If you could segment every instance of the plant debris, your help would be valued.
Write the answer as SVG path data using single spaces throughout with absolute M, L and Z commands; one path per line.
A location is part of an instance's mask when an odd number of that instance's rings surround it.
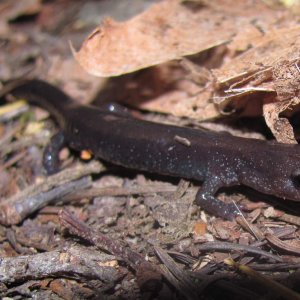
M 41 164 L 43 149 L 57 129 L 48 113 L 16 99 L 10 95 L 1 98 L 0 121 L 0 298 L 79 299 L 272 299 L 281 295 L 282 299 L 298 299 L 300 291 L 299 203 L 293 203 L 234 187 L 222 190 L 218 195 L 219 200 L 241 204 L 248 213 L 231 222 L 207 214 L 194 203 L 195 195 L 202 183 L 129 170 L 96 161 L 88 151 L 80 154 L 65 148 L 60 153 L 62 172 L 47 177 Z M 72 96 L 76 102 L 102 105 L 112 101 L 125 103 L 136 118 L 197 128 L 201 127 L 249 138 L 269 139 L 296 144 L 299 137 L 300 35 L 298 3 L 290 6 L 288 1 L 174 0 L 71 1 L 6 0 L 0 2 L 0 96 L 2 85 L 17 78 L 40 78 L 53 83 Z M 177 142 L 187 148 L 194 146 L 183 136 L 174 136 Z

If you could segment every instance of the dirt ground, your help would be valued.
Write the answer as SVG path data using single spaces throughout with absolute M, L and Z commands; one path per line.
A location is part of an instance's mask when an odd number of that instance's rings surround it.
M 243 216 L 230 221 L 209 214 L 195 203 L 195 196 L 202 182 L 126 169 L 93 158 L 88 151 L 76 152 L 67 147 L 60 151 L 61 172 L 47 176 L 42 164 L 43 150 L 59 127 L 47 112 L 9 94 L 1 97 L 0 116 L 0 296 L 4 299 L 287 299 L 300 299 L 300 206 L 298 202 L 263 194 L 244 186 L 221 189 L 217 195 L 219 200 L 244 206 Z M 180 0 L 119 0 L 86 1 L 55 0 L 51 1 L 33 0 L 11 1 L 0 1 L 0 88 L 20 78 L 38 78 L 54 84 L 80 103 L 98 105 L 113 101 L 126 105 L 134 117 L 157 122 L 218 131 L 246 138 L 268 140 L 297 145 L 299 140 L 300 46 L 300 4 L 286 1 Z M 239 145 L 228 145 L 233 150 Z M 271 163 L 276 166 L 275 156 Z

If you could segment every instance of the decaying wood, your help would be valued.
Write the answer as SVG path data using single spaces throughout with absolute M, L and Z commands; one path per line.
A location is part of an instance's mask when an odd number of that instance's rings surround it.
M 116 281 L 120 278 L 117 269 L 106 265 L 105 263 L 114 259 L 114 257 L 99 252 L 86 247 L 76 245 L 72 245 L 60 250 L 52 251 L 33 255 L 13 257 L 1 258 L 0 265 L 1 283 L 8 284 L 22 282 L 27 280 L 38 279 L 61 276 L 69 278 L 80 279 L 86 281 L 90 279 L 97 279 L 107 283 Z

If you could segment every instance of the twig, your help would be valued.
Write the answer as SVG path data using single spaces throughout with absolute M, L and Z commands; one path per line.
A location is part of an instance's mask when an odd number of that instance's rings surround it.
M 289 299 L 300 300 L 300 294 L 297 293 L 277 282 L 255 271 L 249 267 L 244 265 L 239 264 L 230 259 L 226 259 L 225 263 L 236 268 L 243 273 L 247 275 L 257 282 L 261 284 L 270 290 L 273 294 L 274 295 L 279 295 L 284 299 Z
M 265 237 L 268 241 L 268 242 L 277 248 L 278 248 L 286 252 L 292 253 L 293 254 L 300 255 L 300 247 L 287 242 L 284 242 L 274 235 L 268 234 L 267 233 Z
M 13 165 L 15 164 L 26 156 L 28 155 L 26 151 L 24 150 L 19 153 L 15 155 L 5 162 L 1 167 L 3 169 L 7 169 Z
M 179 291 L 188 299 L 199 299 L 199 296 L 196 291 L 197 291 L 197 286 L 191 279 L 187 272 L 185 272 L 180 268 L 177 265 L 169 255 L 159 247 L 155 246 L 154 247 L 155 251 L 159 258 L 160 258 L 164 265 L 165 269 L 163 269 L 164 273 L 164 275 L 172 285 L 174 285 L 177 289 Z
M 294 233 L 295 233 L 296 229 L 292 227 L 285 227 L 279 232 L 274 233 L 274 234 L 277 238 L 281 238 L 286 237 Z M 252 247 L 260 247 L 264 245 L 268 244 L 268 241 L 265 239 L 261 241 L 257 241 L 251 244 Z
M 66 197 L 66 201 L 73 201 L 80 200 L 83 198 L 91 198 L 103 196 L 123 196 L 138 195 L 142 195 L 154 193 L 169 193 L 177 191 L 177 187 L 173 185 L 165 185 L 151 184 L 149 185 L 142 185 L 134 187 L 120 187 L 116 186 L 104 187 L 98 188 L 100 187 L 93 187 L 86 190 Z
M 21 100 L 11 103 L 5 105 L 0 108 L 0 122 L 6 122 L 22 114 L 28 110 L 29 109 L 29 105 L 24 101 L 22 100 Z
M 243 229 L 244 229 L 249 232 L 258 240 L 262 240 L 264 237 L 263 233 L 262 232 L 258 227 L 253 224 L 248 222 L 246 218 L 244 216 L 242 212 L 240 217 L 239 215 L 236 219 L 237 223 L 243 227 Z
M 92 229 L 82 222 L 73 216 L 71 213 L 64 209 L 60 212 L 59 216 L 61 224 L 69 230 L 73 234 L 79 236 L 84 239 L 88 241 L 99 248 L 108 252 L 114 255 L 118 258 L 124 261 L 136 271 L 137 281 L 138 284 L 143 291 L 156 291 L 160 288 L 161 284 L 161 274 L 157 268 L 152 264 L 145 260 L 143 256 L 127 247 L 124 246 L 117 241 L 110 238 L 104 235 L 99 232 Z
M 217 250 L 226 251 L 241 251 L 266 257 L 278 262 L 282 262 L 282 258 L 252 246 L 236 244 L 234 244 L 227 242 L 208 242 L 199 246 L 199 251 L 213 251 Z
M 35 251 L 26 247 L 22 247 L 17 241 L 15 234 L 15 232 L 10 228 L 9 227 L 6 231 L 6 237 L 8 241 L 15 251 L 19 253 L 26 254 L 33 254 L 34 252 Z
M 113 282 L 119 279 L 120 274 L 113 268 L 108 266 L 104 266 L 103 262 L 113 259 L 107 255 L 83 246 L 75 246 L 73 245 L 64 250 L 57 251 L 53 251 L 32 255 L 13 257 L 5 257 L 0 260 L 0 281 L 5 284 L 9 284 L 21 281 L 35 279 L 39 279 L 47 277 L 60 277 L 77 278 L 84 277 L 88 279 L 99 279 L 105 282 Z
M 46 192 L 42 192 L 42 193 L 24 198 L 14 203 L 6 203 L 0 205 L 0 223 L 4 225 L 10 225 L 17 224 L 36 211 L 45 206 L 49 204 L 55 200 L 61 201 L 61 198 L 68 194 L 87 187 L 92 183 L 89 177 L 84 177 L 84 178 L 70 182 L 54 188 Z
M 159 248 L 155 247 L 156 252 L 164 264 L 163 268 L 163 275 L 167 278 L 169 282 L 173 285 L 188 299 L 199 299 L 201 294 L 202 296 L 205 290 L 209 285 L 214 285 L 216 289 L 220 290 L 230 290 L 232 294 L 236 294 L 242 298 L 240 299 L 255 299 L 258 295 L 251 291 L 247 289 L 235 284 L 230 282 L 231 279 L 233 279 L 233 274 L 227 273 L 215 273 L 214 275 L 202 274 L 198 273 L 195 277 L 195 273 L 185 271 L 179 268 L 174 262 L 168 254 Z
M 257 271 L 274 272 L 282 272 L 294 270 L 298 270 L 300 267 L 300 263 L 290 262 L 292 263 L 283 263 L 265 264 L 256 264 L 258 263 L 249 264 L 248 266 Z
M 58 185 L 61 185 L 71 181 L 94 173 L 98 173 L 103 172 L 106 168 L 98 161 L 94 160 L 87 164 L 79 164 L 74 167 L 64 170 L 54 175 L 47 177 L 45 181 L 41 183 L 31 186 L 27 188 L 20 193 L 14 196 L 9 200 L 6 201 L 12 202 L 16 201 L 27 196 L 47 191 Z
M 22 139 L 12 142 L 8 144 L 2 144 L 0 147 L 0 157 L 5 157 L 3 156 L 7 155 L 12 152 L 17 151 L 23 148 L 28 147 L 34 144 L 39 145 L 46 145 L 46 144 L 49 140 L 49 138 L 44 135 L 35 135 L 33 136 L 27 136 L 22 138 Z
M 278 217 L 278 219 L 287 223 L 293 224 L 299 226 L 300 226 L 300 217 L 298 216 L 285 213 L 282 216 Z
M 16 126 L 15 124 L 12 128 L 12 125 L 8 128 L 6 133 L 0 138 L 0 154 L 1 152 L 1 151 L 5 150 L 7 146 L 11 143 L 11 141 L 16 134 L 17 133 L 23 128 L 23 124 L 21 125 L 18 123 Z
M 77 166 L 73 168 L 63 171 L 55 175 L 48 177 L 44 182 L 29 187 L 23 191 L 1 203 L 0 208 L 0 224 L 7 225 L 18 224 L 29 215 L 48 204 L 55 199 L 59 200 L 67 194 L 73 193 L 90 185 L 91 181 L 88 177 L 77 180 L 76 179 L 92 173 L 98 173 L 104 169 L 100 163 L 96 161 L 89 164 Z

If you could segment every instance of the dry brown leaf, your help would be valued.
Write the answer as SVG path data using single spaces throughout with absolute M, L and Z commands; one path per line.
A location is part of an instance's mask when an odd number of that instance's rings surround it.
M 146 69 L 137 76 L 125 76 L 111 79 L 112 85 L 117 88 L 112 89 L 109 97 L 105 92 L 103 97 L 110 101 L 110 99 L 124 103 L 132 107 L 137 107 L 140 109 L 154 111 L 164 113 L 170 113 L 176 116 L 184 116 L 201 120 L 217 118 L 221 114 L 215 105 L 211 100 L 212 96 L 211 82 L 210 72 L 206 70 L 209 75 L 204 80 L 202 71 L 202 78 L 195 80 L 189 77 L 198 77 L 197 71 L 194 76 L 177 61 L 164 64 Z
M 212 96 L 212 90 L 211 86 L 213 85 L 211 74 L 209 71 L 203 68 L 196 70 L 187 69 L 180 64 L 177 64 L 177 71 L 174 73 L 174 68 L 175 62 L 171 65 L 165 65 L 165 69 L 169 70 L 164 72 L 164 81 L 167 86 L 172 86 L 172 89 L 164 92 L 160 95 L 151 99 L 151 101 L 143 102 L 138 104 L 139 108 L 164 113 L 171 113 L 175 116 L 183 117 L 185 116 L 201 120 L 213 119 L 219 116 L 220 112 L 216 106 L 211 100 Z M 190 68 L 194 63 L 185 60 L 185 64 L 188 63 Z M 203 76 L 199 81 L 199 74 Z M 202 75 L 206 73 L 206 77 Z
M 223 1 L 216 0 L 212 3 L 205 1 L 190 1 L 166 0 L 152 6 L 148 10 L 126 22 L 118 22 L 108 19 L 101 25 L 86 39 L 79 52 L 74 54 L 79 63 L 91 74 L 98 76 L 115 76 L 166 62 L 175 59 L 179 59 L 188 54 L 199 53 L 234 39 L 228 46 L 230 56 L 239 52 L 246 51 L 249 47 L 260 43 L 265 31 L 274 26 L 273 21 L 276 15 L 283 12 L 275 12 L 260 1 L 245 1 L 236 3 L 231 0 Z M 139 103 L 130 97 L 130 104 L 144 109 L 205 120 L 215 118 L 220 115 L 219 108 L 224 106 L 233 99 L 248 99 L 249 94 L 254 94 L 258 92 L 263 95 L 274 92 L 274 87 L 267 84 L 249 90 L 248 87 L 238 91 L 226 91 L 226 97 L 217 94 L 213 102 L 212 99 L 213 79 L 209 78 L 206 83 L 197 87 L 189 82 L 189 74 L 185 73 L 181 78 L 170 76 L 165 82 L 166 88 L 161 87 L 161 94 L 154 93 L 153 98 L 147 97 L 147 102 L 143 101 Z M 241 77 L 250 75 L 237 67 L 237 75 L 233 74 L 229 79 L 235 82 Z M 225 78 L 222 78 L 222 74 L 215 74 L 219 82 L 228 84 L 228 71 L 225 66 Z M 253 114 L 262 114 L 262 103 L 258 113 L 256 110 Z M 263 17 L 257 16 L 258 9 Z M 223 54 L 220 54 L 217 59 L 221 59 Z M 240 106 L 245 107 L 245 100 Z M 248 103 L 248 107 L 256 107 Z M 261 76 L 265 76 L 265 70 Z M 255 18 L 255 25 L 252 19 Z
M 296 105 L 300 103 L 300 98 L 296 98 L 291 101 L 290 100 L 285 102 L 273 103 L 265 104 L 263 107 L 263 114 L 266 122 L 278 142 L 293 144 L 298 144 L 294 136 L 293 129 L 287 118 L 279 117 L 279 114 Z
M 235 111 L 243 111 L 242 114 L 247 115 L 259 115 L 263 112 L 267 124 L 278 141 L 289 143 L 296 143 L 291 125 L 287 119 L 279 117 L 279 113 L 290 111 L 299 103 L 300 83 L 300 72 L 297 63 L 300 58 L 300 26 L 276 30 L 266 34 L 260 40 L 256 47 L 233 59 L 228 63 L 222 67 L 213 71 L 217 81 L 219 88 L 214 97 L 214 101 L 219 107 L 224 109 L 229 106 Z
M 273 79 L 274 87 L 276 91 L 279 102 L 273 103 L 267 103 L 263 105 L 263 109 L 264 117 L 268 126 L 271 130 L 277 141 L 284 143 L 289 143 L 298 144 L 294 136 L 293 129 L 287 118 L 280 116 L 281 114 L 288 115 L 298 107 L 300 102 L 299 94 L 300 76 L 300 71 L 297 63 L 287 61 L 283 61 L 275 65 L 273 69 Z
M 215 12 L 215 16 L 211 21 L 208 15 L 203 18 L 205 9 L 196 10 L 196 12 L 190 9 L 186 6 L 180 4 L 178 0 L 166 0 L 158 4 L 154 4 L 150 9 L 126 22 L 117 22 L 110 19 L 107 19 L 97 28 L 90 35 L 83 44 L 79 52 L 73 54 L 81 66 L 89 73 L 98 76 L 116 76 L 122 74 L 127 73 L 175 59 L 179 59 L 183 56 L 197 53 L 227 42 L 230 38 L 232 34 L 231 30 L 225 31 L 221 30 L 225 21 L 222 20 L 223 14 Z M 211 29 L 212 34 L 204 34 L 203 28 Z
M 229 41 L 239 32 L 244 38 L 245 34 L 244 27 L 251 34 L 241 48 L 246 48 L 251 42 L 253 36 L 259 36 L 270 26 L 277 14 L 260 1 L 248 1 L 238 2 L 230 0 L 209 2 L 210 1 L 194 1 L 164 0 L 157 4 L 153 4 L 148 10 L 126 22 L 117 22 L 111 19 L 107 19 L 89 35 L 83 44 L 79 52 L 74 52 L 75 57 L 86 71 L 97 76 L 115 76 L 127 73 L 199 52 L 212 48 Z M 253 19 L 258 23 L 262 20 L 262 25 L 255 25 Z M 263 12 L 262 17 L 257 15 L 257 11 Z
M 143 103 L 139 106 L 140 108 L 163 113 L 170 113 L 175 116 L 181 117 L 185 117 L 194 118 L 200 121 L 205 120 L 212 119 L 216 118 L 220 116 L 220 112 L 214 103 L 210 102 L 211 97 L 211 93 L 206 90 L 192 97 L 186 93 L 182 91 L 176 91 L 167 93 L 163 95 L 148 102 Z
M 257 43 L 257 46 L 249 50 L 243 54 L 230 61 L 221 68 L 213 71 L 219 84 L 225 86 L 240 85 L 257 79 L 257 75 L 264 75 L 264 72 L 267 72 L 270 67 L 272 67 L 280 60 L 286 59 L 288 61 L 294 61 L 300 58 L 299 48 L 300 44 L 300 27 L 297 26 L 292 28 L 287 28 L 271 31 L 262 36 Z

